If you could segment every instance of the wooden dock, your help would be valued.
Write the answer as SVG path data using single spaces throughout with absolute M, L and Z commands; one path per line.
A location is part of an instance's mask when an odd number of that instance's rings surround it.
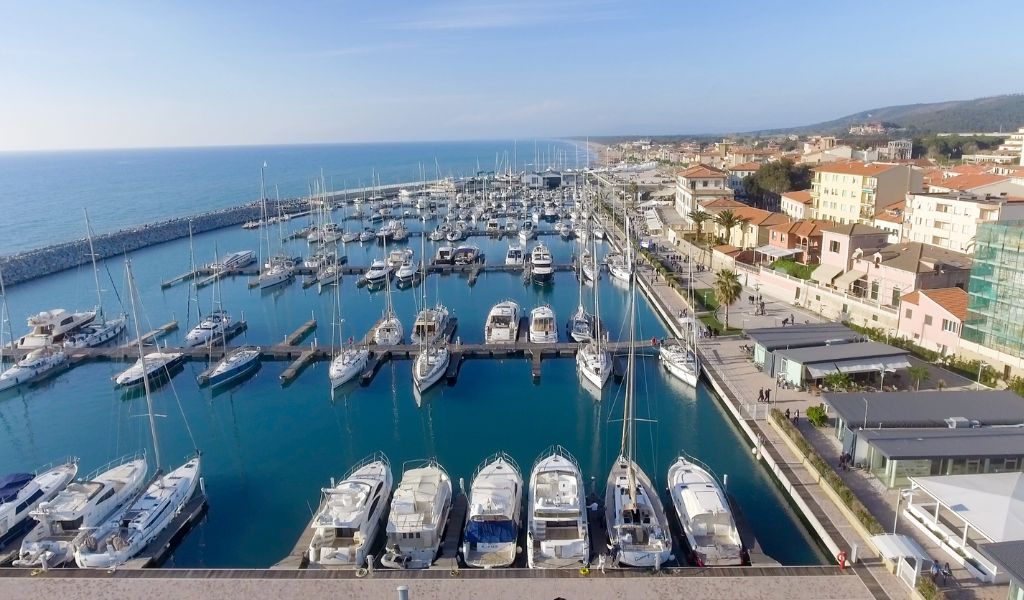
M 445 378 L 449 386 L 456 383 L 464 357 L 461 351 L 457 351 L 450 352 L 450 357 L 449 364 L 446 370 Z
M 280 378 L 283 385 L 287 386 L 310 364 L 318 359 L 318 351 L 314 350 L 306 350 L 300 354 L 298 358 L 296 359 L 281 373 Z
M 141 340 L 142 344 L 149 344 L 153 342 L 157 339 L 166 335 L 178 329 L 178 323 L 175 319 L 141 336 Z M 136 346 L 140 340 L 136 337 L 125 344 L 127 346 Z
M 464 526 L 468 509 L 468 498 L 466 493 L 455 490 L 448 521 L 440 547 L 440 551 L 435 563 L 429 568 L 434 569 L 458 569 L 458 554 Z
M 310 319 L 297 329 L 285 338 L 284 345 L 287 346 L 296 346 L 300 343 L 317 327 L 317 323 L 315 319 Z

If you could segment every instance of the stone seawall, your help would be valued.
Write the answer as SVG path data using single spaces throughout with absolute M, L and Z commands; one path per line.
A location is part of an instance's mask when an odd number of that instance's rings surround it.
M 123 229 L 118 231 L 98 235 L 93 238 L 93 245 L 98 258 L 106 258 L 188 236 L 191 221 L 193 234 L 226 227 L 237 226 L 247 221 L 259 219 L 261 210 L 257 202 L 245 205 Z M 90 261 L 88 243 L 86 237 L 78 240 L 57 244 L 0 258 L 0 267 L 5 285 L 12 285 L 79 266 Z M 300 211 L 301 201 L 281 201 L 281 212 L 288 213 Z M 268 206 L 268 214 L 278 214 L 278 207 L 271 202 Z

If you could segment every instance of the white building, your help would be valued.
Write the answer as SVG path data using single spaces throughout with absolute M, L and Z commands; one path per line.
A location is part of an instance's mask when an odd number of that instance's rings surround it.
M 687 215 L 703 202 L 723 198 L 732 199 L 734 195 L 733 191 L 727 184 L 728 174 L 723 170 L 704 164 L 697 164 L 677 173 L 675 208 L 680 215 L 688 219 Z
M 972 253 L 978 223 L 1024 219 L 1024 197 L 982 195 L 949 192 L 945 193 L 907 194 L 903 226 L 903 236 L 907 241 L 925 243 L 968 254 Z
M 807 219 L 811 218 L 812 209 L 813 203 L 811 195 L 811 190 L 805 190 L 786 192 L 781 195 L 780 206 L 780 211 L 788 216 L 794 221 Z

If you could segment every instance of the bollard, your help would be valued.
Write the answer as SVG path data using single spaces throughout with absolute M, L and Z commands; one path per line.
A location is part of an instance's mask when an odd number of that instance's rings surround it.
M 397 596 L 398 600 L 409 600 L 409 590 L 408 586 L 402 585 L 397 587 Z
M 857 563 L 859 546 L 855 541 L 852 545 L 849 560 L 850 564 L 853 565 Z

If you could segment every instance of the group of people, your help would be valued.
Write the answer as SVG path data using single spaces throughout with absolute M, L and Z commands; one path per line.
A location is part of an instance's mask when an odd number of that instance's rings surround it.
M 853 458 L 851 454 L 845 451 L 840 454 L 839 461 L 839 468 L 844 471 L 849 471 L 850 467 L 853 463 Z
M 772 390 L 769 388 L 760 388 L 758 395 L 758 402 L 771 403 L 770 396 Z
M 945 586 L 948 578 L 952 576 L 951 568 L 949 563 L 945 562 L 944 566 L 940 568 L 938 561 L 933 560 L 930 571 L 931 573 L 931 578 L 933 583 L 937 583 L 937 579 L 941 574 L 942 580 L 942 585 Z

